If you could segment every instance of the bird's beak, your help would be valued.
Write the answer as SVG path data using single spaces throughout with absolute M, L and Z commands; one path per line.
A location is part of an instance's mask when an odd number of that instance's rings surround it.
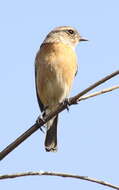
M 90 41 L 84 37 L 80 36 L 79 42 L 80 41 Z

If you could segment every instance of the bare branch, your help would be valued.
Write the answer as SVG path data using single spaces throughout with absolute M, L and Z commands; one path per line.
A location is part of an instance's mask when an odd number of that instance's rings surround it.
M 77 100 L 80 101 L 85 100 L 99 95 L 104 94 L 111 91 L 115 90 L 119 88 L 119 85 L 118 85 L 116 86 L 115 86 L 101 90 L 102 91 L 95 92 L 86 96 L 83 96 Z
M 114 185 L 102 180 L 100 180 L 86 176 L 75 175 L 73 174 L 65 173 L 51 172 L 43 171 L 39 171 L 37 172 L 28 172 L 20 173 L 10 174 L 2 175 L 0 176 L 0 180 L 5 179 L 15 178 L 19 177 L 28 176 L 43 176 L 41 175 L 47 176 L 51 176 L 66 177 L 78 179 L 89 181 L 95 183 L 109 187 L 115 189 L 119 190 L 119 186 Z
M 44 117 L 45 118 L 38 123 L 37 122 L 30 128 L 20 136 L 14 141 L 10 144 L 2 151 L 0 153 L 0 160 L 1 160 L 6 156 L 12 151 L 20 144 L 25 140 L 32 134 L 40 128 L 52 118 L 56 115 L 59 114 L 59 113 L 67 108 L 67 104 L 61 103 L 63 104 L 58 105 L 57 109 Z M 75 96 L 70 98 L 69 101 L 68 105 L 78 104 L 77 103 L 78 101 L 82 96 L 98 86 L 110 79 L 119 74 L 119 70 L 118 70 L 114 72 L 109 75 L 108 75 L 95 83 L 90 86 Z

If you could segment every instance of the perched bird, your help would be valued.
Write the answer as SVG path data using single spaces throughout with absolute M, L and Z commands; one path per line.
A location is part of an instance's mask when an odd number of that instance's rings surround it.
M 75 48 L 77 44 L 81 41 L 86 41 L 88 40 L 82 37 L 81 37 L 77 30 L 72 27 L 68 26 L 60 26 L 51 31 L 46 37 L 42 44 L 41 45 L 39 50 L 36 56 L 35 63 L 35 75 L 36 89 L 37 97 L 39 105 L 42 113 L 43 111 L 46 115 L 47 114 L 55 109 L 57 105 L 65 100 L 69 95 L 75 75 L 76 75 L 78 66 L 77 65 L 77 57 L 75 52 Z M 53 151 L 51 152 L 57 151 L 57 131 L 58 115 L 47 122 L 47 129 L 45 143 L 45 147 L 46 151 Z

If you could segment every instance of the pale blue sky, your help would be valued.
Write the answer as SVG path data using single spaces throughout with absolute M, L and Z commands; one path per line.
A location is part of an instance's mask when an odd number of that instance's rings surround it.
M 88 1 L 75 0 L 71 1 L 67 0 L 53 1 L 23 0 L 17 1 L 13 0 L 9 1 L 0 1 L 0 81 L 0 116 L 1 114 L 0 150 L 1 150 L 32 125 L 35 121 L 40 112 L 38 106 L 35 92 L 34 73 L 34 59 L 39 47 L 47 33 L 54 27 L 62 25 L 70 25 L 75 27 L 80 31 L 81 35 L 87 37 L 90 41 L 86 43 L 82 43 L 77 47 L 78 61 L 80 65 L 78 74 L 74 83 L 71 95 L 74 95 L 92 83 L 119 68 L 119 0 L 102 0 L 98 1 L 92 0 Z M 44 150 L 44 135 L 39 130 L 23 143 L 0 163 L 0 168 L 1 174 L 30 171 L 39 171 L 37 170 L 64 172 L 69 172 L 92 177 L 108 181 L 114 184 L 119 184 L 119 154 L 118 150 L 119 144 L 119 124 L 118 120 L 119 96 L 119 89 L 112 92 L 80 103 L 80 105 L 72 106 L 69 113 L 66 111 L 61 114 L 59 119 L 58 140 L 59 149 L 57 153 L 46 153 Z M 109 189 L 106 187 L 80 180 L 68 179 L 64 179 L 56 177 L 44 177 L 25 177 L 16 179 L 0 181 L 0 188 L 5 190 L 10 189 L 45 189 L 85 189 L 98 190 Z M 119 76 L 97 88 L 98 90 L 115 85 L 119 83 Z

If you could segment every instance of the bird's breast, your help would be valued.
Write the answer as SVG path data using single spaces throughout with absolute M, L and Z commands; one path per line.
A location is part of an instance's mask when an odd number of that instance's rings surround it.
M 51 44 L 47 43 L 49 44 L 44 44 L 42 45 L 40 50 L 37 55 L 36 59 L 37 73 L 37 85 L 38 93 L 42 102 L 46 105 L 50 103 L 53 104 L 63 101 L 69 94 L 72 84 L 77 68 L 77 58 L 75 53 L 73 49 L 72 48 L 61 43 L 53 44 Z

